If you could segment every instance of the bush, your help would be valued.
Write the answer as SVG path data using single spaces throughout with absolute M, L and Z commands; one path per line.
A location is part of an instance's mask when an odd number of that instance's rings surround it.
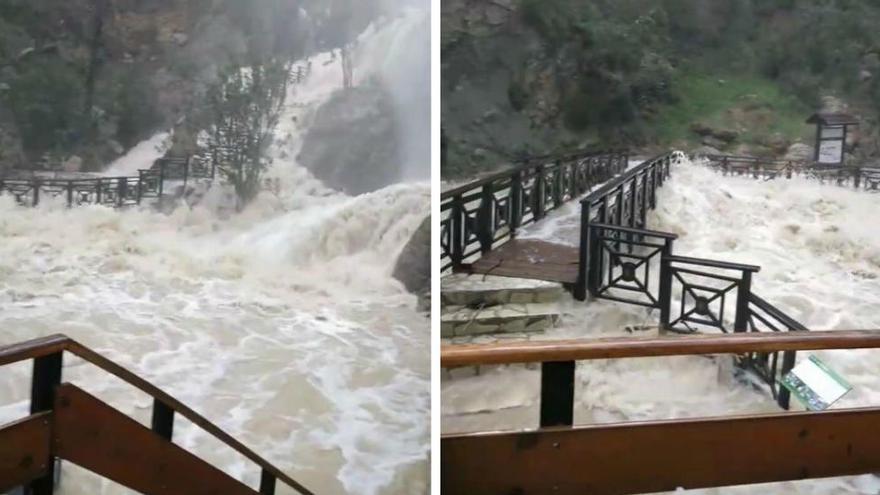
M 7 96 L 7 103 L 11 109 L 21 134 L 25 151 L 38 152 L 50 149 L 68 149 L 80 140 L 81 134 L 78 124 L 81 120 L 82 82 L 77 72 L 71 67 L 58 60 L 33 60 L 27 66 L 11 84 Z
M 117 139 L 126 148 L 133 146 L 146 137 L 161 123 L 162 117 L 158 109 L 158 104 L 156 94 L 150 86 L 146 74 L 141 70 L 131 69 L 116 80 L 114 91 L 113 112 L 117 122 Z
M 515 111 L 519 112 L 523 110 L 528 102 L 529 96 L 523 83 L 516 79 L 514 79 L 510 84 L 508 88 L 508 99 L 511 106 Z

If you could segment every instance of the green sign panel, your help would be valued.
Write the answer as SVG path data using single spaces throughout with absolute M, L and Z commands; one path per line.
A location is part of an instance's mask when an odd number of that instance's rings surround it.
M 809 411 L 824 411 L 851 390 L 852 386 L 817 357 L 812 355 L 800 363 L 782 378 L 781 382 Z

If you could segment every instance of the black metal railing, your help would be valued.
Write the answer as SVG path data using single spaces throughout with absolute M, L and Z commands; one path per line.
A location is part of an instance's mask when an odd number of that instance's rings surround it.
M 157 199 L 163 196 L 166 181 L 183 181 L 184 189 L 188 182 L 194 180 L 214 180 L 216 173 L 216 165 L 211 161 L 188 157 L 184 158 L 165 158 L 157 160 L 151 169 L 139 170 L 138 176 L 65 179 L 48 179 L 36 177 L 24 179 L 13 179 L 0 177 L 0 195 L 8 194 L 21 206 L 36 206 L 47 198 L 61 199 L 68 207 L 88 205 L 99 205 L 116 208 L 121 208 L 140 204 L 146 199 Z
M 669 176 L 672 163 L 680 161 L 683 155 L 679 153 L 668 153 L 646 161 L 622 174 L 581 200 L 581 225 L 578 280 L 573 295 L 579 300 L 585 300 L 589 278 L 587 267 L 591 264 L 589 247 L 594 242 L 590 240 L 590 225 L 595 224 L 607 227 L 647 228 L 647 211 L 655 208 L 657 203 L 656 191 Z M 604 231 L 631 240 L 636 238 L 631 231 Z M 601 256 L 602 250 L 597 248 L 605 246 L 604 242 L 598 242 L 594 247 L 597 256 Z M 612 243 L 615 249 L 620 247 L 620 243 L 616 240 Z M 593 276 L 598 276 L 599 271 L 595 270 Z
M 725 155 L 706 155 L 705 157 L 710 167 L 726 175 L 750 176 L 756 179 L 771 180 L 779 178 L 785 178 L 802 177 L 817 180 L 823 183 L 830 183 L 842 186 L 851 186 L 857 189 L 880 191 L 880 167 L 831 165 L 808 161 L 786 160 L 745 156 Z
M 443 271 L 460 269 L 515 236 L 517 229 L 544 218 L 548 213 L 581 196 L 595 186 L 624 171 L 628 163 L 628 153 L 623 151 L 603 151 L 599 152 L 581 152 L 561 156 L 530 159 L 525 163 L 445 192 L 441 196 L 441 231 L 440 250 Z
M 656 208 L 656 190 L 670 174 L 670 166 L 683 156 L 678 153 L 670 153 L 648 161 L 612 181 L 582 201 L 581 246 L 580 274 L 576 296 L 583 300 L 588 292 L 595 299 L 604 299 L 659 310 L 659 325 L 662 330 L 683 333 L 713 330 L 725 333 L 799 331 L 806 331 L 804 326 L 752 292 L 752 278 L 761 268 L 757 266 L 707 259 L 677 256 L 673 252 L 675 234 L 646 229 L 646 210 Z M 779 379 L 795 366 L 795 351 L 787 351 L 780 362 L 778 353 L 767 354 L 755 353 L 740 358 L 738 364 L 752 371 L 768 385 L 774 398 L 786 410 L 789 406 L 789 392 L 778 385 Z

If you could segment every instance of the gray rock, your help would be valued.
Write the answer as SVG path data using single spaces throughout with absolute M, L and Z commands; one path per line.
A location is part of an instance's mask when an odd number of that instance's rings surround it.
M 419 295 L 430 293 L 431 267 L 431 217 L 429 216 L 422 223 L 414 233 L 410 240 L 404 248 L 397 261 L 393 273 L 393 277 L 402 283 L 412 293 Z
M 311 171 L 313 175 L 330 187 L 354 195 L 368 193 L 398 182 L 401 178 L 404 168 L 399 151 L 399 135 L 393 107 L 388 94 L 377 86 L 361 86 L 337 92 L 319 109 L 305 137 L 298 161 Z
M 189 36 L 185 33 L 177 32 L 172 35 L 172 39 L 178 46 L 182 46 L 186 44 L 189 40 Z
M 83 160 L 81 157 L 74 155 L 69 158 L 62 164 L 62 168 L 65 172 L 74 173 L 80 172 L 82 170 Z
M 814 155 L 814 151 L 813 147 L 803 143 L 793 143 L 788 149 L 784 156 L 784 160 L 799 161 L 807 161 L 812 159 Z
M 696 158 L 697 157 L 704 157 L 710 155 L 721 155 L 722 152 L 715 148 L 708 146 L 703 146 L 694 150 L 690 155 Z

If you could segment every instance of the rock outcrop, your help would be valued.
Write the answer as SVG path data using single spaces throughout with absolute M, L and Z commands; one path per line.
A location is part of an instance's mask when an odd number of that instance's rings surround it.
M 298 160 L 326 185 L 351 195 L 357 195 L 377 190 L 400 181 L 404 165 L 399 154 L 397 123 L 392 102 L 388 94 L 378 85 L 364 85 L 336 92 L 317 112 L 305 138 Z
M 393 274 L 394 278 L 404 284 L 408 291 L 421 296 L 430 293 L 431 285 L 431 218 L 429 215 L 415 232 L 397 260 Z

